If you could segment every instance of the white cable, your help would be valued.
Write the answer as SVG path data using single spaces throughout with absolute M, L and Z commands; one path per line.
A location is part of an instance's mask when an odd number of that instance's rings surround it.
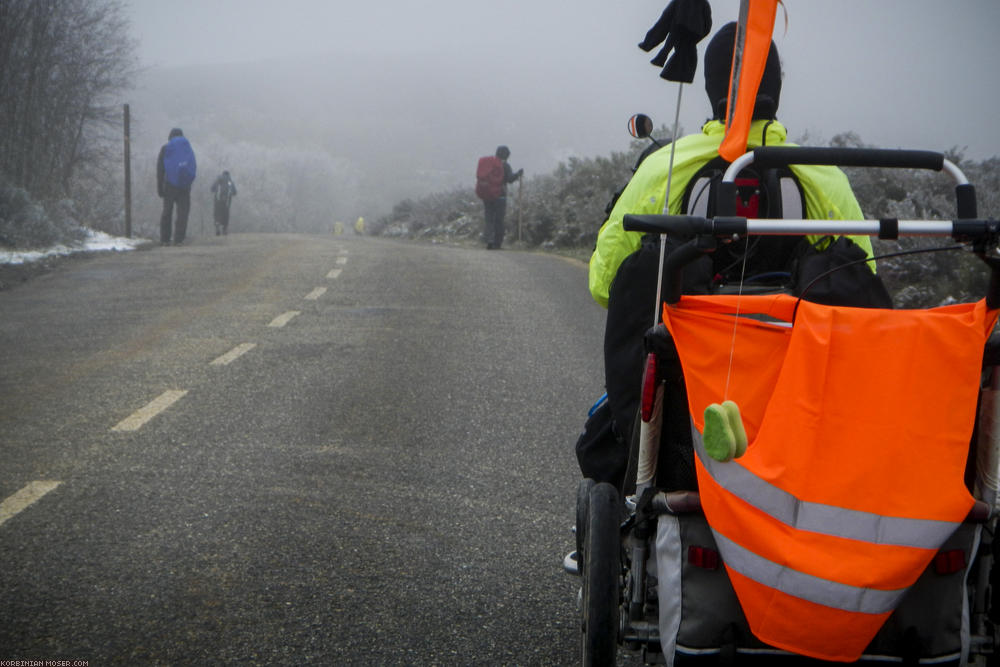
M 742 293 L 745 278 L 747 259 L 750 249 L 749 237 L 746 237 L 746 246 L 743 259 L 735 313 L 728 369 L 723 398 L 723 400 L 727 400 L 731 377 L 734 357 L 738 320 L 739 322 Z
M 665 199 L 662 214 L 669 214 L 672 173 L 679 121 L 683 83 L 678 83 L 678 92 L 672 136 Z M 659 266 L 658 270 L 656 298 L 654 306 L 653 327 L 660 322 L 660 306 L 662 294 L 662 285 L 665 260 L 666 234 L 660 234 L 660 241 Z

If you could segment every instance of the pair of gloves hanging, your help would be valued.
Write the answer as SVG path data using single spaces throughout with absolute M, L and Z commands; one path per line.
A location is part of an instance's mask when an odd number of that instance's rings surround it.
M 665 9 L 660 18 L 648 32 L 643 41 L 638 44 L 640 48 L 648 52 L 662 42 L 662 48 L 650 62 L 654 65 L 663 68 L 660 74 L 661 78 L 672 81 L 687 83 L 692 83 L 698 62 L 696 44 L 710 32 L 712 26 L 711 9 L 708 0 L 672 0 Z

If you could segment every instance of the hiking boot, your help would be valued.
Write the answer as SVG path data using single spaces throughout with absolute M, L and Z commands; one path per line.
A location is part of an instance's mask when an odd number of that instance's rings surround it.
M 580 574 L 578 555 L 577 551 L 575 550 L 565 555 L 563 562 L 564 571 L 570 574 L 576 575 Z

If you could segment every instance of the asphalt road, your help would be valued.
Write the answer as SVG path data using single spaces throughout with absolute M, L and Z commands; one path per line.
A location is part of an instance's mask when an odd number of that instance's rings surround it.
M 65 261 L 54 271 L 0 293 L 0 659 L 87 660 L 91 666 L 148 664 L 567 665 L 577 663 L 576 581 L 561 571 L 561 558 L 572 546 L 573 509 L 578 472 L 572 448 L 588 408 L 602 390 L 600 351 L 604 312 L 588 298 L 584 264 L 550 255 L 423 245 L 356 237 L 239 234 L 170 247 Z

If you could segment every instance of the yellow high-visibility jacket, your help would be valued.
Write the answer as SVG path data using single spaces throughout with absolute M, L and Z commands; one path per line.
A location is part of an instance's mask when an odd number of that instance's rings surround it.
M 620 197 L 599 233 L 596 247 L 589 264 L 589 286 L 592 296 L 600 305 L 607 307 L 610 286 L 623 260 L 638 249 L 643 235 L 638 232 L 626 232 L 621 224 L 625 214 L 660 214 L 664 212 L 671 149 L 669 145 L 646 157 Z M 795 165 L 790 168 L 801 184 L 805 197 L 806 217 L 810 219 L 860 220 L 863 216 L 845 174 L 836 167 Z M 677 140 L 674 150 L 673 172 L 670 184 L 670 204 L 667 213 L 679 214 L 685 190 L 691 178 L 709 161 L 718 156 L 718 149 L 726 131 L 723 123 L 713 120 L 704 125 L 700 134 L 688 135 Z M 748 140 L 748 150 L 761 146 L 789 146 L 786 128 L 776 121 L 759 120 L 752 123 Z M 851 240 L 872 256 L 871 239 L 866 236 L 850 236 Z M 821 237 L 807 237 L 812 243 L 817 243 Z

